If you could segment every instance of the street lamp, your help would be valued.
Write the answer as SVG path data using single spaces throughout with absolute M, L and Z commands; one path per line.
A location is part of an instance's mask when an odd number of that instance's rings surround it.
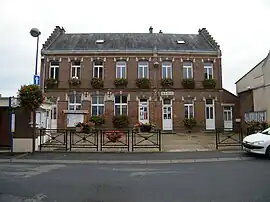
M 35 75 L 37 75 L 37 71 L 38 59 L 38 53 L 39 41 L 39 37 L 41 33 L 39 30 L 40 29 L 34 28 L 33 27 L 30 31 L 30 33 L 32 37 L 36 37 L 37 38 L 37 42 L 36 55 L 35 71 Z
M 32 37 L 36 37 L 37 39 L 36 56 L 35 69 L 35 73 L 34 77 L 37 76 L 37 72 L 38 58 L 38 53 L 39 41 L 39 37 L 41 33 L 38 28 L 32 28 L 30 31 L 30 33 Z M 32 150 L 33 154 L 35 151 L 36 143 L 35 145 L 36 139 L 36 134 L 35 136 L 36 132 L 36 110 L 33 110 L 33 128 L 32 145 Z

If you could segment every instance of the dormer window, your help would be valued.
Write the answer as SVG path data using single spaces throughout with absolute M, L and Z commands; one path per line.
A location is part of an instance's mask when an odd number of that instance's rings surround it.
M 185 41 L 181 40 L 177 40 L 177 44 L 185 44 Z
M 102 44 L 106 41 L 103 40 L 96 40 L 96 44 Z

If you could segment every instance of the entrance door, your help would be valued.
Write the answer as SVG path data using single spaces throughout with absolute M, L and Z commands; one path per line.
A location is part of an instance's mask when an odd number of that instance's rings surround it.
M 163 115 L 163 130 L 171 130 L 173 129 L 172 120 L 172 104 L 171 99 L 163 99 L 163 113 L 162 111 Z
M 149 121 L 149 110 L 148 103 L 147 99 L 141 99 L 139 103 L 139 122 L 144 123 L 148 123 Z
M 215 115 L 214 100 L 212 99 L 206 99 L 205 104 L 205 110 L 206 126 L 206 130 L 215 130 Z
M 57 105 L 53 105 L 52 107 L 51 114 L 51 128 L 53 129 L 57 129 Z
M 224 123 L 224 129 L 227 130 L 233 130 L 233 126 L 232 113 L 232 107 L 230 106 L 225 106 L 223 107 Z

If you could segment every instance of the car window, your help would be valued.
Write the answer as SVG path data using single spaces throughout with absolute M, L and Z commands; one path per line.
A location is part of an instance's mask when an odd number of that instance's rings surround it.
M 262 131 L 262 134 L 265 134 L 270 135 L 270 127 Z

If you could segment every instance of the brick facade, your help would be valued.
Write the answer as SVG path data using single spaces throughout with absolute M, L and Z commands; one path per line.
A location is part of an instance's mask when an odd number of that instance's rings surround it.
M 184 100 L 189 99 L 194 100 L 194 112 L 197 123 L 197 128 L 201 130 L 205 130 L 205 103 L 208 98 L 214 100 L 214 107 L 215 127 L 223 126 L 223 110 L 222 103 L 227 102 L 231 102 L 235 104 L 236 100 L 229 98 L 233 95 L 224 92 L 222 85 L 221 55 L 220 51 L 209 53 L 196 52 L 187 54 L 185 53 L 172 53 L 168 54 L 162 53 L 152 53 L 106 53 L 100 52 L 93 54 L 86 54 L 82 53 L 72 54 L 44 54 L 44 59 L 42 60 L 41 77 L 42 86 L 45 90 L 47 97 L 58 97 L 57 107 L 58 105 L 58 127 L 62 128 L 66 127 L 67 119 L 66 115 L 63 111 L 68 109 L 68 95 L 74 93 L 82 95 L 82 110 L 88 111 L 85 116 L 85 122 L 91 115 L 91 97 L 94 95 L 100 95 L 104 96 L 104 102 L 106 122 L 106 127 L 112 127 L 111 121 L 114 114 L 114 99 L 108 99 L 108 95 L 113 97 L 120 94 L 128 96 L 128 115 L 132 124 L 138 121 L 139 115 L 139 99 L 144 98 L 148 99 L 149 121 L 155 123 L 160 128 L 162 128 L 163 122 L 163 99 L 168 98 L 162 95 L 162 92 L 171 92 L 174 94 L 169 96 L 172 101 L 172 122 L 173 126 L 172 130 L 184 130 L 183 122 L 184 116 Z M 138 64 L 141 60 L 148 63 L 151 86 L 149 89 L 141 89 L 136 86 L 136 80 L 138 77 Z M 183 63 L 186 61 L 192 62 L 193 69 L 193 78 L 196 85 L 195 89 L 186 89 L 182 87 L 183 69 Z M 92 88 L 91 83 L 93 76 L 93 65 L 95 61 L 102 61 L 103 65 L 103 78 L 104 84 L 103 88 L 97 90 Z M 118 60 L 126 62 L 126 78 L 129 84 L 124 88 L 115 88 L 114 83 L 116 76 L 116 64 Z M 162 74 L 162 63 L 166 61 L 172 62 L 172 78 L 174 85 L 170 88 L 165 88 L 161 86 Z M 213 77 L 216 81 L 216 87 L 213 89 L 205 89 L 202 84 L 204 77 L 204 62 L 210 62 L 213 66 Z M 50 76 L 50 65 L 51 61 L 59 61 L 59 69 L 58 86 L 55 88 L 47 88 L 46 81 Z M 71 65 L 73 61 L 80 61 L 80 78 L 81 84 L 75 87 L 69 85 L 69 80 L 71 76 Z

